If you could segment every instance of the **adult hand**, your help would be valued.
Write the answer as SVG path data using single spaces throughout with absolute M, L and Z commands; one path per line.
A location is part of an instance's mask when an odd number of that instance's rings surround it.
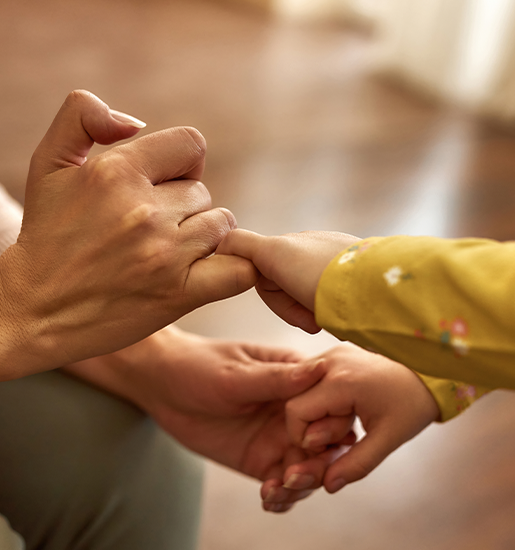
M 202 338 L 168 327 L 135 345 L 113 354 L 87 360 L 67 368 L 68 372 L 87 380 L 129 400 L 151 415 L 161 427 L 190 449 L 222 464 L 262 481 L 268 480 L 268 487 L 282 485 L 282 478 L 289 467 L 310 458 L 313 453 L 301 449 L 289 442 L 286 430 L 284 406 L 286 400 L 306 390 L 318 381 L 325 372 L 317 361 L 298 363 L 303 357 L 290 350 Z M 316 486 L 307 490 L 281 489 L 288 502 L 281 503 L 276 509 L 274 503 L 265 503 L 265 510 L 286 511 L 298 500 L 309 495 Z M 318 487 L 324 478 L 322 471 L 318 476 Z
M 270 309 L 285 321 L 310 333 L 320 332 L 313 314 L 316 289 L 320 278 L 325 268 L 336 255 L 359 240 L 357 237 L 337 232 L 312 231 L 268 237 L 248 231 L 238 229 L 230 232 L 217 248 L 217 254 L 233 254 L 252 261 L 261 274 L 256 286 L 257 292 Z
M 135 122 L 116 112 L 90 93 L 78 91 L 70 94 L 32 158 L 27 184 L 24 219 L 18 241 L 0 257 L 0 328 L 2 335 L 0 346 L 1 379 L 13 378 L 63 365 L 70 362 L 120 349 L 145 337 L 200 305 L 231 296 L 251 287 L 255 281 L 255 271 L 249 262 L 218 256 L 209 257 L 225 234 L 236 225 L 233 215 L 225 209 L 211 209 L 210 194 L 198 180 L 204 167 L 205 141 L 195 129 L 174 128 L 148 135 L 87 160 L 86 156 L 94 142 L 109 144 L 136 134 Z

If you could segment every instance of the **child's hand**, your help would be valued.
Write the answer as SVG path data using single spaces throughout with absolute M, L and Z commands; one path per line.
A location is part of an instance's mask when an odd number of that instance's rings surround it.
M 439 410 L 431 394 L 417 375 L 407 368 L 382 356 L 364 350 L 351 344 L 343 344 L 323 354 L 326 361 L 326 374 L 320 382 L 304 393 L 288 401 L 286 407 L 287 425 L 289 434 L 293 442 L 306 450 L 322 451 L 326 445 L 349 443 L 350 426 L 354 415 L 359 416 L 367 435 L 333 463 L 323 458 L 330 450 L 321 454 L 319 460 L 313 459 L 291 466 L 286 471 L 283 480 L 286 487 L 298 490 L 304 489 L 300 482 L 309 481 L 309 488 L 314 488 L 322 479 L 327 492 L 334 493 L 347 484 L 364 478 L 393 451 L 421 431 L 439 416 Z M 329 465 L 324 475 L 324 464 Z
M 360 239 L 343 233 L 318 231 L 309 231 L 272 237 L 267 237 L 248 231 L 238 229 L 230 232 L 217 248 L 217 254 L 235 255 L 251 260 L 262 275 L 255 287 L 263 300 L 277 315 L 290 324 L 297 326 L 310 333 L 316 333 L 321 329 L 316 325 L 313 313 L 315 294 L 318 282 L 325 268 L 336 255 Z

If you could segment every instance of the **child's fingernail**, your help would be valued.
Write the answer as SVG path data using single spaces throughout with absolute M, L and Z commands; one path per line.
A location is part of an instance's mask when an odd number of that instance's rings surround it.
M 331 433 L 326 431 L 320 432 L 307 435 L 304 439 L 302 443 L 302 448 L 306 449 L 316 447 L 325 446 L 331 442 Z
M 338 478 L 329 483 L 327 487 L 327 491 L 330 493 L 334 493 L 338 491 L 344 487 L 347 483 L 345 479 L 341 478 Z
M 311 487 L 315 480 L 315 478 L 313 475 L 303 474 L 292 474 L 287 480 L 282 487 L 289 489 L 294 489 L 298 490 L 303 489 L 307 489 Z
M 114 110 L 110 109 L 110 113 L 113 118 L 118 121 L 130 126 L 141 129 L 146 127 L 146 123 L 130 115 Z

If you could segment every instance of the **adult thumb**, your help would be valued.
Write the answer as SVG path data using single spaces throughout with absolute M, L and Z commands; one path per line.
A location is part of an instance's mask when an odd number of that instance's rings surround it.
M 63 168 L 74 166 L 81 166 L 85 161 L 88 153 L 95 142 L 106 145 L 134 136 L 146 124 L 131 116 L 112 110 L 94 94 L 83 90 L 70 92 L 46 134 L 34 153 L 31 163 L 29 181 L 39 178 Z
M 228 298 L 246 291 L 254 286 L 258 277 L 258 273 L 252 262 L 241 257 L 215 254 L 204 259 L 200 259 L 193 263 L 190 269 L 188 279 L 189 293 L 194 299 L 196 307 L 212 302 Z

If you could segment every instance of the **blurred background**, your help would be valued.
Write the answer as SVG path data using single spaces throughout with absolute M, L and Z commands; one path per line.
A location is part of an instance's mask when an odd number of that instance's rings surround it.
M 111 106 L 147 121 L 146 133 L 175 125 L 196 126 L 209 141 L 205 180 L 215 203 L 233 210 L 240 226 L 267 234 L 314 229 L 338 230 L 363 236 L 403 233 L 451 237 L 476 236 L 506 240 L 515 239 L 515 1 L 506 0 L 93 0 L 0 1 L 0 180 L 21 203 L 29 158 L 69 91 L 82 87 L 96 93 Z M 515 549 L 515 400 L 510 392 L 496 392 L 450 424 L 433 426 L 399 450 L 365 480 L 332 497 L 321 491 L 283 517 L 262 513 L 256 482 L 208 463 L 200 550 L 394 550 Z M 200 309 L 180 321 L 181 327 L 205 335 L 296 347 L 314 355 L 336 344 L 330 335 L 309 336 L 280 322 L 250 293 Z

